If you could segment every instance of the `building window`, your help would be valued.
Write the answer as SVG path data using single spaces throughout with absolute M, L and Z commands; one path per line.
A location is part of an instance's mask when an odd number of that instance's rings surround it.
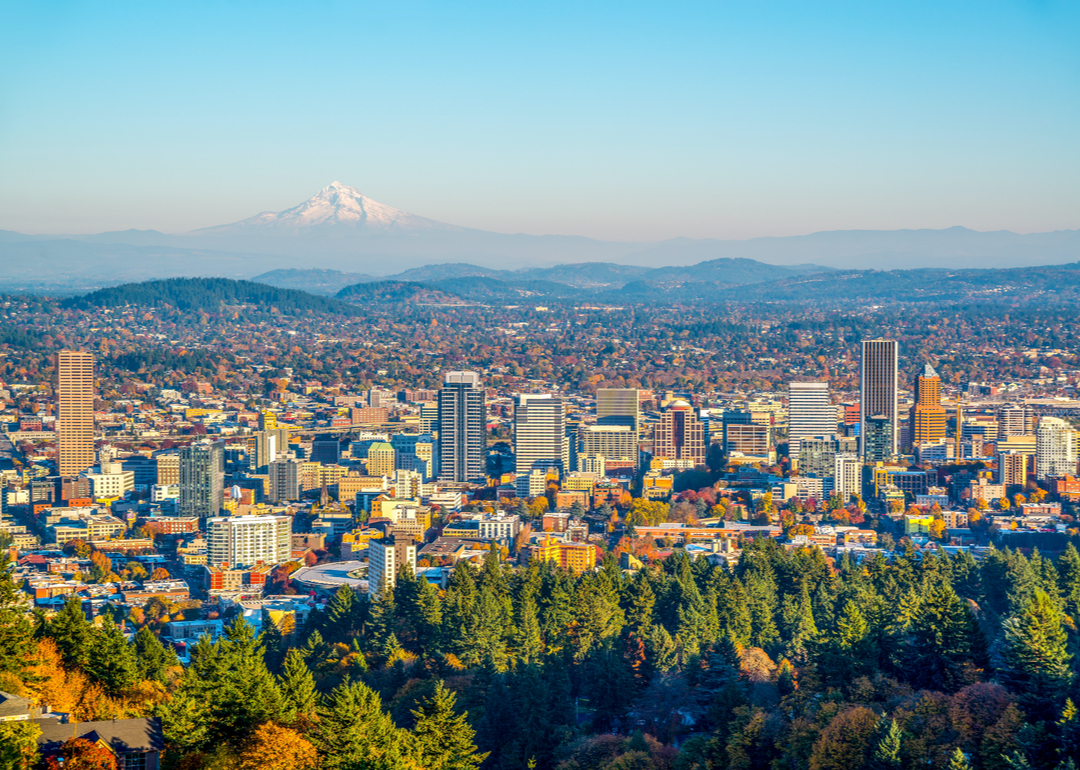
M 120 770 L 145 770 L 146 766 L 146 753 L 126 753 L 121 755 Z

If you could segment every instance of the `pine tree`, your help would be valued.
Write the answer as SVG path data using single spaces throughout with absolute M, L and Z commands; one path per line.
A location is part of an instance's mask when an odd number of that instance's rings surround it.
M 1065 550 L 1057 560 L 1056 568 L 1058 573 L 1058 586 L 1060 594 L 1063 600 L 1065 613 L 1073 619 L 1074 623 L 1080 626 L 1080 556 L 1074 544 L 1070 542 Z
M 166 648 L 149 628 L 144 626 L 134 635 L 133 646 L 136 655 L 139 678 L 156 681 L 162 684 L 167 684 L 167 672 L 169 668 L 179 666 L 179 661 L 172 648 Z
M 106 623 L 103 628 L 91 637 L 90 651 L 84 671 L 101 683 L 109 694 L 117 695 L 137 682 L 139 665 L 135 650 L 127 641 L 119 627 L 111 623 Z
M 1003 682 L 1016 692 L 1026 704 L 1031 713 L 1044 714 L 1058 703 L 1073 680 L 1070 665 L 1072 655 L 1069 650 L 1062 614 L 1056 603 L 1044 591 L 1036 590 L 1034 594 L 1017 614 L 1004 621 L 1002 625 L 1004 637 L 1003 667 L 1000 672 Z
M 962 684 L 960 664 L 973 664 L 972 644 L 976 631 L 974 619 L 966 603 L 958 597 L 947 583 L 938 583 L 927 587 L 905 636 L 903 653 L 908 676 L 915 685 L 921 687 L 945 687 L 955 690 Z
M 282 717 L 288 722 L 310 720 L 314 717 L 318 698 L 313 677 L 302 653 L 294 648 L 287 653 L 278 682 L 282 700 Z
M 20 674 L 26 666 L 30 658 L 33 647 L 33 636 L 31 632 L 31 625 L 26 618 L 25 609 L 20 592 L 11 577 L 12 564 L 10 558 L 5 554 L 0 555 L 0 673 Z
M 902 732 L 895 720 L 891 719 L 886 723 L 884 719 L 879 725 L 879 737 L 867 765 L 868 770 L 898 770 L 902 767 L 900 754 L 902 739 Z
M 48 623 L 48 634 L 55 642 L 65 664 L 74 668 L 84 668 L 88 660 L 91 650 L 93 630 L 83 611 L 81 600 L 78 596 L 72 595 L 65 602 L 62 608 Z
M 950 756 L 949 762 L 947 766 L 947 770 L 971 770 L 972 766 L 967 757 L 959 748 L 955 748 L 953 752 Z
M 474 770 L 487 758 L 488 754 L 478 752 L 474 741 L 476 733 L 467 721 L 467 713 L 457 714 L 455 710 L 456 699 L 454 694 L 446 689 L 440 680 L 431 696 L 412 712 L 416 720 L 413 732 L 415 746 L 419 763 L 427 770 Z
M 375 692 L 361 682 L 343 683 L 333 691 L 319 712 L 320 721 L 313 738 L 323 757 L 324 766 L 342 770 L 399 770 L 419 767 L 414 758 L 410 737 L 405 731 L 399 729 L 383 710 L 381 700 Z

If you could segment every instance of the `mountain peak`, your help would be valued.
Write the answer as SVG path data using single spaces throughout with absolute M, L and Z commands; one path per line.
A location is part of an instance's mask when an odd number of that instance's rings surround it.
M 357 188 L 346 185 L 339 181 L 333 181 L 313 196 L 297 206 L 278 212 L 265 212 L 229 225 L 193 231 L 200 234 L 224 233 L 236 230 L 264 229 L 283 230 L 298 233 L 313 228 L 351 229 L 374 232 L 404 232 L 422 230 L 458 230 L 462 228 L 421 217 L 381 203 L 362 194 Z

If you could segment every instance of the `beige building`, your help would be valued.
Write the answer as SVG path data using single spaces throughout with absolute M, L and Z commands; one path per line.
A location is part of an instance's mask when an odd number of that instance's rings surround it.
M 59 476 L 76 476 L 95 464 L 94 441 L 94 356 L 90 353 L 66 350 L 56 353 L 56 388 L 58 416 L 57 423 L 57 462 Z

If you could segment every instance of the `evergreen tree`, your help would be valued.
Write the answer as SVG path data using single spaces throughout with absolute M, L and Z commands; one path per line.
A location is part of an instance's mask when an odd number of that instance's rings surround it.
M 867 766 L 869 770 L 898 770 L 902 769 L 901 756 L 902 732 L 895 720 L 891 719 L 887 721 L 883 720 L 879 724 L 879 736 L 876 744 L 872 752 Z
M 18 588 L 14 583 L 11 576 L 13 565 L 10 558 L 5 553 L 0 555 L 0 673 L 20 675 L 29 661 L 33 648 L 33 637 L 30 623 L 26 617 L 24 604 Z
M 962 673 L 958 668 L 962 663 L 974 664 L 972 642 L 977 629 L 973 616 L 965 601 L 959 598 L 947 583 L 938 583 L 927 587 L 905 636 L 903 653 L 908 676 L 917 687 L 945 687 L 956 690 L 963 682 Z
M 139 664 L 135 650 L 127 641 L 119 627 L 111 623 L 106 623 L 103 628 L 91 637 L 90 651 L 87 662 L 84 668 L 89 675 L 101 683 L 108 693 L 115 695 L 119 694 L 136 683 L 139 677 Z
M 1063 601 L 1065 613 L 1071 617 L 1076 625 L 1080 626 L 1080 556 L 1074 544 L 1070 542 L 1057 561 L 1056 567 L 1058 574 L 1058 589 Z
M 134 635 L 133 646 L 136 655 L 138 678 L 152 680 L 163 684 L 167 684 L 167 672 L 169 668 L 181 665 L 172 647 L 166 648 L 155 635 L 145 625 Z
M 445 689 L 443 682 L 439 681 L 434 692 L 412 713 L 416 720 L 413 732 L 415 748 L 419 764 L 427 770 L 474 770 L 489 756 L 485 753 L 479 753 L 474 742 L 475 732 L 467 721 L 467 714 L 457 714 L 455 710 L 456 699 L 453 693 Z
M 1002 625 L 1004 637 L 1003 666 L 1000 672 L 1003 681 L 1020 696 L 1030 713 L 1045 715 L 1049 709 L 1053 709 L 1070 687 L 1073 676 L 1070 666 L 1072 655 L 1068 648 L 1066 632 L 1063 627 L 1063 616 L 1056 603 L 1044 591 L 1036 590 L 1034 594 L 1017 614 L 1004 621 Z
M 315 716 L 318 697 L 313 676 L 302 653 L 294 648 L 287 653 L 278 682 L 282 700 L 282 717 L 286 722 L 309 721 Z
M 950 756 L 949 762 L 947 766 L 947 770 L 971 770 L 972 766 L 967 757 L 959 748 L 955 748 L 953 752 Z
M 74 668 L 82 668 L 86 666 L 91 652 L 93 629 L 83 612 L 81 600 L 77 595 L 71 595 L 65 602 L 62 608 L 51 620 L 48 625 L 48 634 L 55 642 L 65 664 Z
M 384 711 L 379 695 L 361 682 L 343 683 L 334 689 L 319 712 L 319 725 L 312 739 L 322 754 L 324 766 L 340 770 L 398 770 L 421 767 L 415 759 L 413 746 L 409 734 L 398 728 Z

